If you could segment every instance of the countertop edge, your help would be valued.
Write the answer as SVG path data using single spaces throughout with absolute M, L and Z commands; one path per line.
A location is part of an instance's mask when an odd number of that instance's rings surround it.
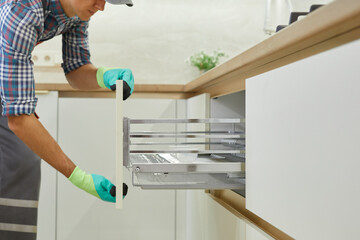
M 319 53 L 335 47 L 360 38 L 360 1 L 346 0 L 337 0 L 326 5 L 311 13 L 306 17 L 300 21 L 294 23 L 270 37 L 242 53 L 186 84 L 135 84 L 134 91 L 135 94 L 166 94 L 168 96 L 181 94 L 182 98 L 186 98 L 203 93 L 208 92 L 213 97 L 224 95 L 245 89 L 245 79 Z M 111 93 L 111 91 L 106 89 L 92 90 L 78 90 L 74 89 L 68 84 L 37 83 L 35 87 L 38 91 L 44 90 L 66 92 L 94 92 Z

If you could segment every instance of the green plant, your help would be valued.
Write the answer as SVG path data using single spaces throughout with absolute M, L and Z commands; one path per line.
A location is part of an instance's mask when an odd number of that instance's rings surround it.
M 213 68 L 218 64 L 221 57 L 225 57 L 226 56 L 224 52 L 218 51 L 214 51 L 212 55 L 208 54 L 203 51 L 199 51 L 201 52 L 197 53 L 189 58 L 189 61 L 191 65 L 196 67 L 200 70 L 208 71 L 209 70 Z

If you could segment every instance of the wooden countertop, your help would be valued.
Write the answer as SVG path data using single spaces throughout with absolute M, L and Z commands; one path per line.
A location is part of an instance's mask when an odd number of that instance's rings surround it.
M 158 98 L 164 98 L 185 99 L 195 95 L 184 91 L 185 85 L 167 84 L 134 84 L 134 91 L 132 97 Z M 59 96 L 64 97 L 115 97 L 115 92 L 107 89 L 89 90 L 79 90 L 72 88 L 69 84 L 65 83 L 58 83 L 56 84 L 46 83 L 35 84 L 35 88 L 38 93 L 45 91 L 59 91 Z
M 356 0 L 337 0 L 316 10 L 300 21 L 294 23 L 253 47 L 211 70 L 185 85 L 157 84 L 159 85 L 135 84 L 134 93 L 135 96 L 153 96 L 157 95 L 167 98 L 186 98 L 203 93 L 210 93 L 211 97 L 215 97 L 240 91 L 245 89 L 245 79 L 285 65 L 313 55 L 360 38 L 360 1 Z M 61 92 L 80 92 L 73 89 L 67 84 L 36 84 L 36 90 L 58 90 Z M 96 91 L 105 93 L 110 91 L 104 90 Z

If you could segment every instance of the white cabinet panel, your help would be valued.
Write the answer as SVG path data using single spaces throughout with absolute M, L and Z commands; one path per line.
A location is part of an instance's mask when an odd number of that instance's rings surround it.
M 58 197 L 57 240 L 79 239 L 96 240 L 108 240 L 112 239 L 135 240 L 149 239 L 160 240 L 174 239 L 175 233 L 175 191 L 155 190 L 147 191 L 132 187 L 130 175 L 124 168 L 124 181 L 129 185 L 129 192 L 123 203 L 123 210 L 116 209 L 114 204 L 106 203 L 76 188 L 64 177 L 59 174 L 58 183 Z M 115 99 L 89 99 L 61 98 L 59 102 L 59 142 L 66 154 L 77 164 L 88 173 L 102 174 L 115 183 Z M 176 100 L 142 99 L 128 99 L 124 104 L 124 116 L 132 118 L 176 118 Z
M 181 240 L 183 239 L 190 240 L 205 240 L 205 235 L 207 230 L 205 222 L 207 217 L 206 209 L 208 197 L 205 195 L 204 190 L 188 190 L 184 191 L 178 191 L 178 198 L 185 196 L 185 204 L 179 200 L 178 206 L 185 208 L 186 213 L 183 215 L 179 215 L 177 219 L 179 221 L 184 221 L 185 224 L 181 226 L 183 228 L 178 229 L 178 233 L 181 231 L 186 233 Z M 186 115 L 188 119 L 195 118 L 203 119 L 205 118 L 209 118 L 209 95 L 203 94 L 186 100 Z M 194 124 L 189 124 L 185 127 L 187 131 L 205 131 L 207 130 L 204 125 Z M 185 217 L 185 219 L 181 219 L 181 217 Z
M 360 211 L 360 150 L 359 146 L 360 126 L 360 67 L 360 41 L 356 41 L 247 80 L 246 85 L 246 129 L 247 133 L 246 146 L 246 202 L 247 208 L 296 239 L 359 239 L 360 233 L 358 218 Z
M 197 96 L 187 99 L 187 103 L 186 107 L 187 111 L 187 118 L 190 119 L 205 119 L 210 117 L 210 99 L 208 94 L 202 94 Z M 209 126 L 204 124 L 187 124 L 186 129 L 187 127 L 187 131 L 209 131 Z M 186 140 L 195 142 L 198 140 L 194 139 L 188 139 Z M 203 150 L 205 150 L 205 146 L 204 144 Z
M 43 160 L 41 163 L 41 182 L 39 202 L 38 213 L 38 217 L 37 240 L 51 240 L 55 239 L 56 201 L 56 170 L 54 169 Z M 45 92 L 43 93 L 37 93 L 38 101 L 36 111 L 40 118 L 39 119 L 40 121 L 50 133 L 54 139 L 57 139 L 57 122 L 58 100 L 58 92 Z

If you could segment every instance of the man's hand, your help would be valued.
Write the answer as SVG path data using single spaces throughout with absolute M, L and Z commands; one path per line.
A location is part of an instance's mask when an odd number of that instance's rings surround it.
M 134 86 L 134 78 L 131 70 L 130 69 L 110 68 L 109 68 L 102 67 L 98 68 L 96 76 L 97 80 L 99 86 L 103 88 L 108 88 L 112 90 L 116 90 L 116 81 L 119 80 L 123 80 L 124 84 L 123 85 L 123 100 L 125 100 L 132 94 Z
M 104 177 L 100 175 L 94 174 L 87 174 L 77 166 L 74 170 L 69 179 L 74 185 L 100 199 L 110 202 L 116 202 L 114 191 L 115 187 L 109 180 Z M 127 191 L 127 185 L 123 183 L 123 199 L 126 195 Z

